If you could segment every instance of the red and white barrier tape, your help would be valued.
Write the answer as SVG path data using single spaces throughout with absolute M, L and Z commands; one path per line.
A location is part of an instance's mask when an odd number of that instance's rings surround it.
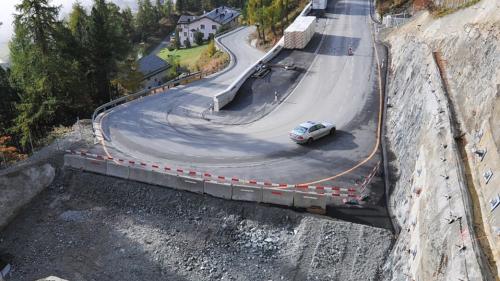
M 236 183 L 246 185 L 251 185 L 262 186 L 267 188 L 284 189 L 293 189 L 301 192 L 321 194 L 329 194 L 333 196 L 348 197 L 357 197 L 358 188 L 354 187 L 345 188 L 336 186 L 303 185 L 295 185 L 284 183 L 273 183 L 268 181 L 246 180 L 235 177 L 229 177 L 217 175 L 213 175 L 207 172 L 200 172 L 193 170 L 188 170 L 181 168 L 175 168 L 168 166 L 163 166 L 157 163 L 151 164 L 144 162 L 132 160 L 118 159 L 108 156 L 103 156 L 81 151 L 67 150 L 65 151 L 71 154 L 94 158 L 98 160 L 111 160 L 118 164 L 125 165 L 129 165 L 147 168 L 151 168 L 153 170 L 163 171 L 174 174 L 192 177 L 198 177 L 202 179 L 215 182 Z M 364 190 L 364 189 L 374 176 L 378 168 L 378 163 L 361 185 L 361 189 Z

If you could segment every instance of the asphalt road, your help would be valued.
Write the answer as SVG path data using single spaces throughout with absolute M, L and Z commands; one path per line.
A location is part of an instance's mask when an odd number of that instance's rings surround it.
M 297 73 L 276 69 L 266 78 L 249 80 L 225 113 L 206 116 L 213 96 L 230 83 L 248 66 L 259 59 L 263 54 L 248 45 L 246 38 L 251 30 L 245 29 L 223 39 L 223 43 L 234 53 L 236 60 L 234 67 L 220 75 L 171 90 L 163 94 L 152 96 L 115 108 L 102 118 L 102 128 L 107 138 L 106 147 L 111 154 L 210 172 L 215 175 L 234 176 L 245 179 L 270 180 L 274 182 L 294 184 L 320 181 L 322 185 L 352 186 L 363 179 L 380 160 L 380 154 L 377 150 L 377 135 L 380 100 L 369 1 L 351 0 L 330 1 L 325 15 L 316 22 L 316 36 L 304 50 L 284 51 L 273 63 L 293 60 L 301 66 Z M 288 133 L 293 127 L 307 120 L 322 120 L 334 122 L 338 128 L 335 136 L 323 138 L 309 146 L 297 145 L 289 140 Z M 374 203 L 379 206 L 383 188 L 379 183 L 373 193 Z M 280 102 L 274 102 L 274 91 L 280 91 Z M 350 45 L 354 51 L 354 56 L 347 56 L 347 50 Z M 360 162 L 365 163 L 354 169 Z

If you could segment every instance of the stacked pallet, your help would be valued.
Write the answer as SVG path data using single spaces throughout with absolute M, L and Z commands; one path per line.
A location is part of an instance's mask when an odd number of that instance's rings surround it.
M 284 48 L 291 49 L 302 49 L 308 44 L 310 40 L 313 36 L 315 32 L 315 17 L 309 16 L 300 16 L 284 31 Z

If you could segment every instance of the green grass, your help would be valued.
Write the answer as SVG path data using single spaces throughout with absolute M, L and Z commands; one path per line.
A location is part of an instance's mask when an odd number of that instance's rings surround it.
M 161 52 L 157 55 L 161 58 L 166 61 L 168 61 L 168 57 L 169 55 L 173 55 L 177 56 L 178 61 L 181 66 L 189 67 L 194 65 L 197 62 L 201 55 L 203 51 L 207 49 L 208 45 L 209 44 L 203 44 L 205 45 L 193 47 L 188 49 L 181 49 L 170 51 L 166 48 L 160 51 Z

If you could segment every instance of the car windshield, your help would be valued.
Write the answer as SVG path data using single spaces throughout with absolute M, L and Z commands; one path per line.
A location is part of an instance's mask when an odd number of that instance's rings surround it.
M 294 130 L 294 132 L 300 134 L 304 134 L 307 130 L 307 128 L 300 126 L 298 128 L 297 126 Z

